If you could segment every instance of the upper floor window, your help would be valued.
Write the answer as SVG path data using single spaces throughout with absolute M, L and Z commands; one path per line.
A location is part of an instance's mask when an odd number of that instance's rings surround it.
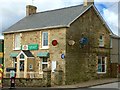
M 20 50 L 21 46 L 21 39 L 20 34 L 15 34 L 14 37 L 14 49 L 16 50 Z
M 98 58 L 98 65 L 97 72 L 100 73 L 106 73 L 106 57 L 100 56 Z
M 104 36 L 102 35 L 100 35 L 99 40 L 99 45 L 100 47 L 104 47 Z
M 48 32 L 43 32 L 42 35 L 42 48 L 48 48 Z

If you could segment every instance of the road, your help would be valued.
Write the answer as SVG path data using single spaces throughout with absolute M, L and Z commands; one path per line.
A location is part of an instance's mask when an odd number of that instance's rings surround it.
M 93 90 L 94 87 L 95 90 L 97 90 L 99 87 L 100 90 L 103 88 L 111 88 L 108 90 L 118 90 L 118 87 L 120 90 L 120 81 L 119 83 L 117 82 L 113 83 L 107 84 L 102 85 L 94 86 L 87 88 L 81 88 L 77 87 L 79 88 L 73 88 L 75 89 L 71 88 L 67 89 L 69 88 L 53 88 L 41 87 L 43 88 L 39 87 L 33 88 L 27 87 L 19 88 L 19 87 L 14 89 L 6 88 L 1 89 L 4 90 Z M 97 89 L 95 89 L 95 88 L 96 88 Z M 100 88 L 101 88 L 101 89 L 100 89 Z
M 118 89 L 119 88 L 120 90 L 120 82 L 117 82 L 113 83 L 101 85 L 90 87 L 91 88 L 117 88 Z

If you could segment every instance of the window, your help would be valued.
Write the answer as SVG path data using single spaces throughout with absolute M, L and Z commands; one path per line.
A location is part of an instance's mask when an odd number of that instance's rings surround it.
M 42 48 L 48 48 L 48 32 L 43 32 L 42 35 Z
M 31 63 L 29 66 L 30 71 L 31 70 L 33 69 L 33 65 Z
M 20 57 L 20 71 L 24 71 L 24 62 L 25 58 L 23 54 L 21 54 Z
M 100 47 L 104 47 L 104 36 L 102 34 L 99 38 L 99 45 Z
M 20 60 L 20 71 L 24 71 L 24 61 L 22 60 Z
M 20 41 L 21 42 L 20 34 L 15 34 L 14 37 L 14 49 L 16 50 L 20 50 L 21 46 L 21 45 Z
M 43 58 L 42 65 L 42 70 L 46 68 L 47 68 L 48 65 L 47 58 Z
M 13 58 L 13 66 L 17 71 L 17 58 Z
M 99 56 L 98 59 L 98 70 L 97 68 L 98 73 L 106 73 L 106 57 Z

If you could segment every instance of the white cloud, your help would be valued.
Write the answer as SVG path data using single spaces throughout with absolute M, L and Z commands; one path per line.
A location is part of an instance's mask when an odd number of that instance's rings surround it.
M 115 34 L 118 34 L 118 14 L 114 12 L 109 10 L 110 9 L 103 9 L 103 16 L 106 21 L 111 29 Z
M 84 0 L 52 0 L 54 1 L 48 0 L 33 0 L 33 3 L 32 0 L 0 0 L 1 5 L 0 6 L 0 17 L 2 17 L 2 22 L 0 19 L 0 25 L 3 24 L 3 29 L 1 25 L 0 27 L 0 32 L 5 29 L 9 27 L 10 26 L 24 17 L 26 13 L 26 5 L 31 4 L 35 5 L 36 7 L 37 5 L 38 10 L 37 10 L 38 12 L 43 11 L 55 9 L 60 8 L 76 5 L 78 5 L 84 2 L 82 1 Z M 108 10 L 110 9 L 105 9 L 103 10 L 103 14 L 104 18 L 109 25 L 111 28 L 112 26 L 113 32 L 114 30 L 116 34 L 117 31 L 116 30 L 117 25 L 116 27 L 116 23 L 118 19 L 116 15 L 117 15 L 117 12 L 115 12 L 116 10 L 115 11 L 112 7 L 112 9 Z M 118 0 L 93 0 L 96 2 L 118 2 Z M 107 3 L 104 4 L 108 7 L 109 7 L 110 3 L 109 4 Z M 4 12 L 1 12 L 2 11 Z

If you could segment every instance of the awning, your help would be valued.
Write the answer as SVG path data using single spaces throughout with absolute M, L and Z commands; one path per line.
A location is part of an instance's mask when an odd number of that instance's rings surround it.
M 36 55 L 39 57 L 49 57 L 49 53 L 47 52 L 40 52 Z
M 17 57 L 18 53 L 10 53 L 10 57 Z

